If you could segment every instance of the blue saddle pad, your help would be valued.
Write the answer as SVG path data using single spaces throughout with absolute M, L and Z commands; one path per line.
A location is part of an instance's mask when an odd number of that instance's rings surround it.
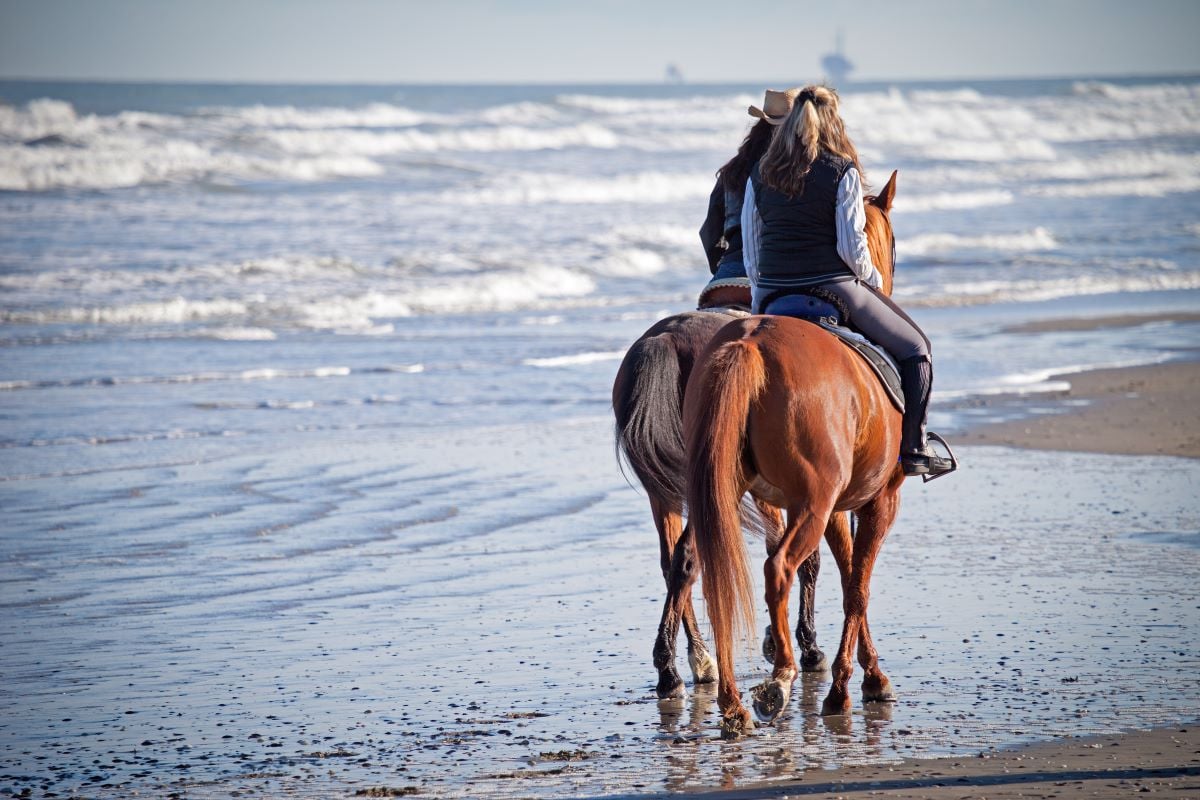
M 763 312 L 767 314 L 787 316 L 804 319 L 814 322 L 826 320 L 835 325 L 841 325 L 843 321 L 841 313 L 833 304 L 812 296 L 801 294 L 791 294 L 778 297 L 770 302 Z

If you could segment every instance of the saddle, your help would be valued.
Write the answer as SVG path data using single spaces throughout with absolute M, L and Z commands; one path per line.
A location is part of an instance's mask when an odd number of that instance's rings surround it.
M 806 320 L 833 334 L 865 360 L 879 379 L 889 398 L 896 409 L 903 413 L 904 403 L 898 367 L 893 359 L 881 348 L 859 333 L 850 329 L 846 324 L 849 319 L 848 311 L 838 297 L 817 287 L 798 292 L 794 290 L 769 296 L 764 304 L 764 314 L 787 316 Z
M 725 279 L 715 279 L 709 282 L 699 295 L 696 310 L 700 312 L 717 313 L 733 317 L 750 317 L 751 293 L 750 281 L 746 278 L 727 278 Z

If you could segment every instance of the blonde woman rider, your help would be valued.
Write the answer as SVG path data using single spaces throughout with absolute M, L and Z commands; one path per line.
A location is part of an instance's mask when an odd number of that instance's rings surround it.
M 753 288 L 753 310 L 757 313 L 786 313 L 789 295 L 814 294 L 832 299 L 848 312 L 850 325 L 889 353 L 899 366 L 905 404 L 899 459 L 906 475 L 938 475 L 955 469 L 951 461 L 936 454 L 927 444 L 926 412 L 932 385 L 931 345 L 915 322 L 878 289 L 882 279 L 868 252 L 863 201 L 864 174 L 855 147 L 846 133 L 839 111 L 837 94 L 828 87 L 814 85 L 787 91 L 795 94 L 792 110 L 777 129 L 768 149 L 748 178 L 742 212 L 743 259 Z

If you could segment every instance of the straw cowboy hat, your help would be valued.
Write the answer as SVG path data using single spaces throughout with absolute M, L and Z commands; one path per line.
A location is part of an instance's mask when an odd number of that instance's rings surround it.
M 778 125 L 782 123 L 791 111 L 795 100 L 802 93 L 802 88 L 793 88 L 782 91 L 772 90 L 766 90 L 762 109 L 752 105 L 748 109 L 749 115 L 766 121 L 772 125 Z

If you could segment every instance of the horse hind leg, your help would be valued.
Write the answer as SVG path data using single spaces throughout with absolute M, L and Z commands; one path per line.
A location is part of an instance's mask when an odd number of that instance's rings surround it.
M 757 498 L 754 501 L 763 522 L 768 556 L 776 550 L 783 532 L 782 527 L 782 516 L 779 509 Z M 773 664 L 775 659 L 775 641 L 772 627 L 769 623 L 765 628 L 761 651 L 764 658 L 768 663 Z
M 860 639 L 858 645 L 858 659 L 865 672 L 862 686 L 863 702 L 897 702 L 897 696 L 889 679 L 879 666 L 878 661 L 878 655 L 870 633 L 868 622 L 865 616 L 860 630 Z
M 797 577 L 799 584 L 798 619 L 795 634 L 800 653 L 799 665 L 802 672 L 809 673 L 820 673 L 829 669 L 828 661 L 824 653 L 818 646 L 815 625 L 815 587 L 820 568 L 821 557 L 819 547 L 801 564 L 797 572 Z M 765 660 L 773 664 L 775 657 L 775 643 L 772 626 L 768 625 L 765 630 L 762 651 Z
M 682 620 L 688 638 L 689 660 L 697 684 L 716 681 L 716 661 L 709 652 L 700 634 L 691 598 L 691 587 L 694 580 L 694 559 L 690 551 L 690 529 L 682 527 L 682 516 L 665 501 L 652 496 L 650 501 L 659 535 L 660 551 L 660 562 L 667 588 L 667 593 L 653 653 L 653 663 L 659 675 L 656 692 L 661 699 L 681 698 L 686 694 L 684 684 L 675 666 L 679 625 Z
M 833 680 L 822 707 L 822 716 L 849 714 L 851 705 L 847 686 L 853 671 L 852 656 L 856 648 L 865 673 L 863 689 L 865 698 L 870 700 L 894 698 L 890 682 L 879 666 L 876 652 L 867 625 L 867 611 L 870 580 L 877 555 L 898 511 L 899 486 L 896 482 L 859 511 L 859 527 L 853 541 L 852 559 L 848 579 L 843 566 L 843 606 L 845 617 L 841 642 L 832 668 Z
M 788 525 L 782 538 L 764 566 L 767 604 L 770 616 L 775 658 L 771 677 L 752 690 L 755 711 L 762 720 L 771 721 L 778 717 L 790 700 L 791 689 L 798 673 L 789 635 L 788 612 L 788 601 L 797 566 L 802 561 L 807 560 L 818 547 L 828 519 L 827 513 L 792 509 L 789 513 Z
M 815 624 L 815 587 L 820 568 L 820 548 L 818 547 L 801 565 L 798 572 L 799 584 L 799 603 L 796 636 L 800 651 L 800 669 L 806 673 L 821 673 L 829 668 L 828 660 L 818 645 Z M 832 542 L 836 540 L 850 541 L 848 516 L 844 513 L 836 513 L 831 516 L 825 532 L 826 540 Z
M 695 685 L 714 684 L 718 679 L 718 669 L 716 660 L 703 640 L 696 617 L 692 596 L 692 589 L 696 575 L 695 569 L 696 563 L 691 526 L 685 526 L 682 536 L 674 548 L 671 571 L 667 581 L 669 599 L 673 597 L 678 605 L 688 643 L 688 660 Z
M 829 669 L 829 663 L 824 653 L 818 646 L 815 625 L 815 588 L 820 569 L 820 551 L 818 547 L 801 565 L 797 573 L 799 581 L 799 604 L 796 637 L 800 650 L 800 670 L 805 673 L 822 673 Z M 838 513 L 831 516 L 825 535 L 840 571 L 845 571 L 844 578 L 848 579 L 852 542 L 848 513 Z M 774 640 L 769 625 L 763 643 L 763 654 L 768 662 L 774 662 Z

